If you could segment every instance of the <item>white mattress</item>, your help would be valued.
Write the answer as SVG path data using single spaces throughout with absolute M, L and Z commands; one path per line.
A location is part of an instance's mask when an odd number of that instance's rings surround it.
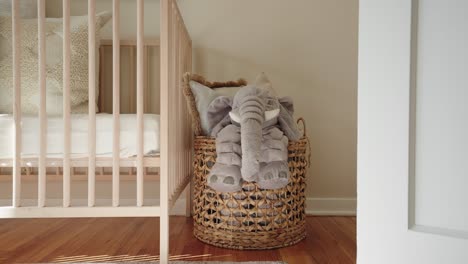
M 79 114 L 71 116 L 71 150 L 72 158 L 76 158 L 87 157 L 88 141 L 88 115 L 84 114 Z M 112 157 L 113 147 L 113 123 L 111 114 L 96 114 L 96 153 L 98 157 Z M 37 157 L 39 152 L 39 120 L 37 116 L 32 116 L 22 115 L 22 157 L 27 158 Z M 120 143 L 120 156 L 124 158 L 137 155 L 137 137 L 136 114 L 121 114 Z M 60 115 L 56 117 L 48 117 L 47 150 L 47 157 L 52 158 L 58 158 L 62 157 L 64 143 L 63 136 L 63 119 Z M 159 115 L 149 114 L 144 114 L 144 153 L 147 155 L 159 153 L 160 146 L 159 142 Z M 12 158 L 14 141 L 13 132 L 13 128 L 14 124 L 12 115 L 0 114 L 0 158 Z

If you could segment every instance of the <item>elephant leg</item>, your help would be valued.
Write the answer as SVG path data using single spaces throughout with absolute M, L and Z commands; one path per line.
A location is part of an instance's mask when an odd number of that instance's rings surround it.
M 288 163 L 285 161 L 275 161 L 268 163 L 262 163 L 261 166 L 260 171 L 258 175 L 258 179 L 257 183 L 260 188 L 265 189 L 279 189 L 284 187 L 288 184 L 289 180 L 289 172 Z
M 261 189 L 278 189 L 287 185 L 289 181 L 289 169 L 287 159 L 288 161 L 288 152 L 287 148 L 288 144 L 288 140 L 280 130 L 274 127 L 264 130 L 264 138 L 262 142 L 262 152 L 260 172 L 259 171 L 257 183 Z
M 239 166 L 231 165 L 227 165 L 219 163 L 216 163 L 213 167 L 208 177 L 208 186 L 219 192 L 235 192 L 241 190 L 242 180 L 241 174 Z
M 208 176 L 208 186 L 219 192 L 233 192 L 241 190 L 242 178 L 240 169 L 242 152 L 240 144 L 240 128 L 234 125 L 230 125 L 221 130 L 216 141 L 216 147 L 217 157 L 216 162 Z

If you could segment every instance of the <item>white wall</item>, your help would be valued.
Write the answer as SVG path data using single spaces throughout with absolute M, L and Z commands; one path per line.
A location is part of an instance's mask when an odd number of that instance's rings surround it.
M 308 210 L 317 213 L 353 213 L 355 205 L 356 191 L 356 138 L 357 78 L 358 0 L 298 0 L 292 1 L 272 0 L 179 0 L 179 5 L 193 40 L 194 48 L 194 72 L 201 74 L 212 80 L 229 80 L 243 77 L 251 81 L 262 71 L 268 74 L 279 94 L 292 96 L 295 101 L 296 115 L 304 117 L 308 126 L 308 134 L 312 147 L 312 164 L 307 177 Z M 122 37 L 133 37 L 136 27 L 136 14 L 135 1 L 123 0 L 121 17 L 124 19 Z M 158 35 L 159 25 L 159 1 L 147 1 L 145 10 L 146 36 Z M 61 0 L 47 0 L 47 16 L 61 16 Z M 73 0 L 72 5 L 72 14 L 79 15 L 86 14 L 86 0 Z M 111 10 L 111 0 L 97 1 L 97 10 Z

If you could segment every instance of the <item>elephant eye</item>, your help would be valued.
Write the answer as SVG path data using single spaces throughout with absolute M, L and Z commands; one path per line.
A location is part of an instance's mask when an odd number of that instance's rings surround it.
M 268 99 L 267 101 L 267 105 L 274 105 L 275 104 L 275 100 L 273 99 Z

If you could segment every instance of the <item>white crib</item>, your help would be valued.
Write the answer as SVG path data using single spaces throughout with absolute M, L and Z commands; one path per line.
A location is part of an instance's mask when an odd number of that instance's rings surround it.
M 192 47 L 191 40 L 175 0 L 160 0 L 160 38 L 150 40 L 144 39 L 144 0 L 137 0 L 137 36 L 136 41 L 120 39 L 120 0 L 113 0 L 113 25 L 112 40 L 103 41 L 103 45 L 112 46 L 113 69 L 112 90 L 112 128 L 113 134 L 112 157 L 96 157 L 96 106 L 92 103 L 88 103 L 88 152 L 87 157 L 74 158 L 71 154 L 70 72 L 70 0 L 63 0 L 63 132 L 63 157 L 47 157 L 48 116 L 46 112 L 46 71 L 45 0 L 38 0 L 38 36 L 40 108 L 39 113 L 39 157 L 22 157 L 21 152 L 22 146 L 21 137 L 22 133 L 20 57 L 21 49 L 21 19 L 19 13 L 20 0 L 13 0 L 12 5 L 14 105 L 13 110 L 14 125 L 13 130 L 14 140 L 13 157 L 0 160 L 0 166 L 12 168 L 12 206 L 0 207 L 0 218 L 79 217 L 160 217 L 160 263 L 168 263 L 169 239 L 169 211 L 190 182 L 192 155 L 192 134 L 190 118 L 182 92 L 181 85 L 182 74 L 191 70 L 192 60 Z M 119 153 L 120 149 L 120 47 L 136 45 L 136 137 L 137 157 L 121 158 Z M 147 49 L 151 46 L 160 46 L 160 150 L 158 156 L 147 156 L 144 152 L 144 111 L 146 79 L 149 73 L 146 60 Z M 136 171 L 136 204 L 132 206 L 121 206 L 120 199 L 121 167 L 134 167 Z M 95 15 L 90 15 L 88 20 L 89 40 L 89 102 L 96 101 L 95 92 L 96 88 L 96 59 L 95 24 Z M 107 206 L 96 206 L 96 180 L 104 175 L 95 174 L 97 167 L 112 167 L 112 173 L 107 179 L 112 181 L 112 203 Z M 159 175 L 152 178 L 160 181 L 160 206 L 145 206 L 143 193 L 145 171 L 159 166 Z M 70 198 L 72 177 L 75 173 L 74 167 L 87 167 L 87 174 L 81 174 L 81 180 L 87 180 L 88 186 L 87 206 L 74 206 Z M 51 167 L 57 168 L 55 177 L 63 180 L 63 206 L 51 206 L 46 203 L 47 178 Z M 21 206 L 21 185 L 25 179 L 37 181 L 38 187 L 37 206 Z M 88 0 L 88 14 L 96 14 L 95 0 Z M 33 168 L 37 168 L 37 177 L 29 175 Z

